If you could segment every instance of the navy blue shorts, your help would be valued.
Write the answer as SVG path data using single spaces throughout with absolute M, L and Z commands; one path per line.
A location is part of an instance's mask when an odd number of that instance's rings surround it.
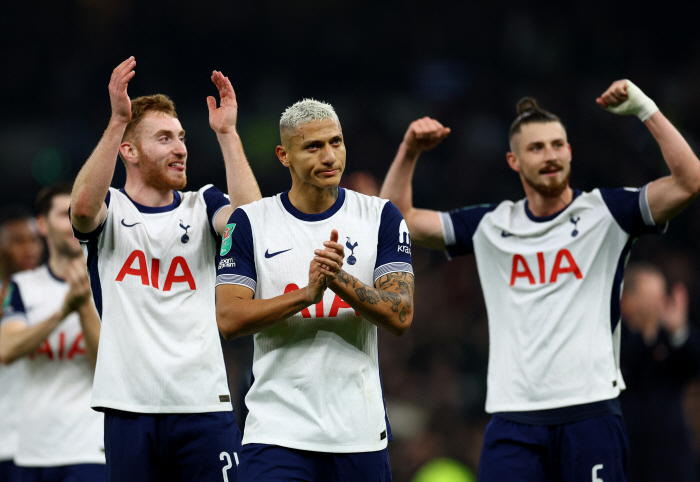
M 104 464 L 77 464 L 73 465 L 50 467 L 18 467 L 19 478 L 17 480 L 23 482 L 102 482 L 106 481 L 106 469 Z
M 388 449 L 375 452 L 351 453 L 346 454 L 314 452 L 261 444 L 246 444 L 243 449 L 239 474 L 239 482 L 285 482 L 289 481 L 302 482 L 392 482 Z
M 8 460 L 0 462 L 0 482 L 20 482 L 18 476 L 18 469 L 12 460 Z
M 509 421 L 494 415 L 486 428 L 480 462 L 478 478 L 480 482 L 500 482 L 504 481 L 531 482 L 622 482 L 627 481 L 628 445 L 625 427 L 621 417 L 613 414 L 571 423 L 543 426 L 528 425 Z
M 234 482 L 238 480 L 237 469 L 241 448 L 241 435 L 235 420 L 234 411 L 185 414 L 142 414 L 105 409 L 105 441 L 107 468 L 107 481 L 112 482 L 147 482 L 171 480 L 178 481 L 198 481 Z

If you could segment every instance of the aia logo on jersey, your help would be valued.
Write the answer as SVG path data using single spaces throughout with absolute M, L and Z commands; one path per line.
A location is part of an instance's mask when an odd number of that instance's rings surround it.
M 160 260 L 156 258 L 151 259 L 151 263 L 150 278 L 145 254 L 139 250 L 135 250 L 129 256 L 122 267 L 116 279 L 117 282 L 122 282 L 126 276 L 134 276 L 140 278 L 142 285 L 151 286 L 156 289 L 160 289 L 159 284 L 159 274 Z M 162 291 L 170 291 L 174 283 L 188 283 L 190 290 L 196 290 L 196 285 L 185 258 L 178 256 L 171 261 L 163 287 Z M 178 274 L 178 268 L 181 273 L 182 274 Z
M 60 332 L 59 335 L 58 346 L 52 346 L 48 339 L 44 341 L 30 357 L 33 361 L 38 355 L 44 355 L 50 360 L 56 360 L 60 361 L 65 360 L 71 360 L 77 355 L 85 355 L 86 351 L 84 346 L 83 335 L 81 332 L 75 338 L 73 342 L 66 344 L 66 336 L 64 332 Z
M 398 251 L 406 253 L 411 255 L 411 241 L 410 234 L 406 222 L 402 218 L 399 228 L 399 242 Z
M 546 270 L 544 253 L 540 252 L 536 253 L 537 264 L 539 277 L 539 284 L 545 284 L 549 278 L 550 283 L 555 283 L 560 275 L 571 273 L 578 279 L 582 279 L 583 276 L 572 254 L 566 249 L 558 251 L 550 274 L 548 279 Z M 514 286 L 516 282 L 519 278 L 525 278 L 530 285 L 538 284 L 526 259 L 523 255 L 515 254 L 512 261 L 512 269 L 511 273 L 510 286 Z
M 352 307 L 344 301 L 336 294 L 327 317 L 331 318 L 337 316 L 340 308 L 348 308 L 352 309 Z M 323 300 L 315 305 L 315 318 L 320 318 L 324 317 L 324 307 Z M 297 285 L 292 283 L 287 285 L 284 292 L 286 293 L 300 289 Z M 301 312 L 303 318 L 311 318 L 311 314 L 308 308 L 304 308 Z M 355 310 L 356 317 L 361 315 Z
M 353 253 L 355 248 L 358 246 L 358 243 L 351 244 L 350 238 L 348 236 L 347 238 L 346 247 L 351 250 L 351 254 L 350 255 L 347 259 L 348 264 L 353 265 L 355 264 L 357 260 Z

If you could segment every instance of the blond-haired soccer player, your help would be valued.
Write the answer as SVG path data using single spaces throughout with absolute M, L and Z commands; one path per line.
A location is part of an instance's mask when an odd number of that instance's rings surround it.
M 539 108 L 532 99 L 522 100 L 509 134 L 508 164 L 521 178 L 526 197 L 520 201 L 470 207 L 445 213 L 413 208 L 410 184 L 418 154 L 439 144 L 450 131 L 435 120 L 424 118 L 411 124 L 388 173 L 381 194 L 395 203 L 404 214 L 414 241 L 436 249 L 446 249 L 451 257 L 474 252 L 488 312 L 490 339 L 486 411 L 494 414 L 485 434 L 479 470 L 479 481 L 625 481 L 627 444 L 617 396 L 625 386 L 619 370 L 619 300 L 624 264 L 633 240 L 646 232 L 658 232 L 700 192 L 700 163 L 685 140 L 645 94 L 628 80 L 616 81 L 596 100 L 599 105 L 619 114 L 636 114 L 644 123 L 658 143 L 672 175 L 654 181 L 639 189 L 597 189 L 584 193 L 569 186 L 572 153 L 565 128 L 558 117 Z
M 215 268 L 212 264 L 218 239 L 234 207 L 260 198 L 259 190 L 244 155 L 236 129 L 237 106 L 232 84 L 218 71 L 211 76 L 220 93 L 221 105 L 218 109 L 214 97 L 207 98 L 210 124 L 216 133 L 223 152 L 231 203 L 211 184 L 193 192 L 184 192 L 188 159 L 184 131 L 170 99 L 161 94 L 130 100 L 126 88 L 135 74 L 136 61 L 132 56 L 114 70 L 109 86 L 112 116 L 104 135 L 76 179 L 72 195 L 71 216 L 76 237 L 81 240 L 88 259 L 92 289 L 101 317 L 102 327 L 91 406 L 105 411 L 105 438 L 108 480 L 128 482 L 162 480 L 223 480 L 235 480 L 240 435 L 235 422 L 215 317 L 214 294 Z M 110 187 L 118 154 L 126 166 L 126 184 L 121 190 Z
M 284 112 L 280 121 L 281 145 L 275 150 L 283 166 L 289 169 L 292 179 L 291 190 L 236 209 L 228 221 L 218 258 L 217 295 L 217 319 L 221 331 L 227 339 L 255 333 L 254 381 L 245 399 L 249 410 L 244 433 L 240 478 L 245 481 L 391 481 L 387 447 L 391 434 L 383 402 L 377 343 L 377 326 L 399 336 L 411 325 L 413 309 L 413 277 L 408 230 L 398 209 L 389 202 L 338 187 L 346 163 L 345 141 L 338 117 L 330 105 L 309 99 L 294 104 Z

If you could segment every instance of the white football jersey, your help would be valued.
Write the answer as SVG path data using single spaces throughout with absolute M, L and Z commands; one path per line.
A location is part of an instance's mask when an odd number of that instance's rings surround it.
M 490 413 L 531 411 L 583 405 L 616 398 L 624 384 L 619 368 L 619 300 L 624 266 L 634 237 L 647 232 L 659 232 L 651 216 L 644 189 L 601 189 L 586 193 L 576 191 L 572 203 L 559 213 L 539 219 L 529 211 L 526 200 L 465 208 L 441 215 L 445 242 L 450 256 L 474 252 L 487 310 L 490 336 L 486 410 Z
M 391 435 L 383 399 L 377 344 L 377 327 L 362 317 L 329 288 L 322 301 L 254 335 L 253 383 L 245 399 L 248 412 L 242 444 L 261 443 L 319 452 L 347 453 L 377 451 L 385 448 Z M 307 286 L 310 265 L 315 249 L 323 249 L 334 228 L 339 231 L 339 242 L 346 246 L 344 270 L 371 287 L 379 277 L 392 272 L 412 272 L 410 253 L 410 237 L 400 212 L 388 201 L 340 188 L 338 199 L 330 209 L 321 214 L 303 214 L 289 202 L 287 193 L 264 199 L 237 209 L 230 218 L 219 255 L 217 284 L 238 284 L 252 289 L 255 299 L 268 299 Z
M 91 392 L 94 370 L 86 355 L 86 349 L 78 313 L 73 313 L 63 320 L 34 353 L 23 359 L 24 383 L 20 407 L 21 415 L 18 446 L 14 458 L 16 464 L 22 466 L 46 467 L 92 463 L 105 463 L 103 435 L 103 415 L 90 409 Z M 7 305 L 3 313 L 3 323 L 19 321 L 32 326 L 42 322 L 60 310 L 69 287 L 67 283 L 54 275 L 46 264 L 34 270 L 14 274 Z
M 75 233 L 87 257 L 91 284 L 102 325 L 93 392 L 92 407 L 109 408 L 139 413 L 199 413 L 232 410 L 226 372 L 215 315 L 215 259 L 217 240 L 212 221 L 220 209 L 230 203 L 219 190 L 209 184 L 196 192 L 175 192 L 172 205 L 155 208 L 140 205 L 131 200 L 124 191 L 111 188 L 107 197 L 108 213 L 105 222 L 91 234 Z

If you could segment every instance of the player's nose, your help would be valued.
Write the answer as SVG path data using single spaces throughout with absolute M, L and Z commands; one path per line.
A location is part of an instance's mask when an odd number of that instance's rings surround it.
M 325 164 L 331 165 L 336 162 L 337 159 L 335 153 L 330 145 L 326 145 L 322 150 L 321 155 L 321 161 Z
M 187 154 L 187 149 L 185 144 L 182 140 L 178 139 L 175 144 L 173 152 L 177 155 L 182 156 L 186 156 Z

